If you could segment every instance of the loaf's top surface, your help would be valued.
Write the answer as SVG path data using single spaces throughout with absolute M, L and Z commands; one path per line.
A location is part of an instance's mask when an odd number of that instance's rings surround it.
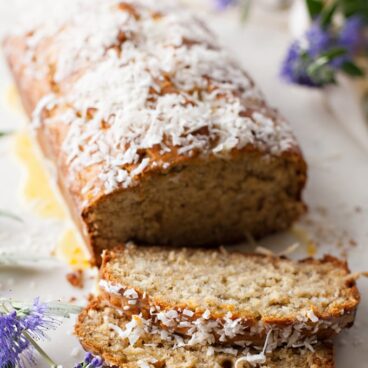
M 82 195 L 84 199 L 112 192 L 117 188 L 133 186 L 145 172 L 164 171 L 177 163 L 198 157 L 228 157 L 242 151 L 256 151 L 262 154 L 279 155 L 292 152 L 299 155 L 298 146 L 286 121 L 273 109 L 269 107 L 251 79 L 221 48 L 209 30 L 187 10 L 176 6 L 172 2 L 148 0 L 121 1 L 111 0 L 78 1 L 55 18 L 46 14 L 43 21 L 20 29 L 5 41 L 6 53 L 21 90 L 26 94 L 33 116 L 34 126 L 47 130 L 56 148 L 59 166 L 64 167 L 70 181 L 81 185 L 73 189 Z

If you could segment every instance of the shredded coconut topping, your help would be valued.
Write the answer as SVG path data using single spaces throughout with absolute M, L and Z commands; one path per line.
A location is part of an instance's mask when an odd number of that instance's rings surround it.
M 252 364 L 250 365 L 259 364 L 264 364 L 266 361 L 266 357 L 265 353 L 266 353 L 268 346 L 268 344 L 272 331 L 271 329 L 267 334 L 264 346 L 262 350 L 259 354 L 249 354 L 249 353 L 245 356 L 238 359 L 237 360 L 235 364 L 235 368 L 239 368 L 240 367 L 240 363 L 245 362 Z
M 223 318 L 213 318 L 211 312 L 207 310 L 199 316 L 195 316 L 194 312 L 188 309 L 170 309 L 161 311 L 159 306 L 149 304 L 149 317 L 145 320 L 139 316 L 133 316 L 133 321 L 136 317 L 145 327 L 138 330 L 141 334 L 148 331 L 158 334 L 165 340 L 174 338 L 176 346 L 193 346 L 197 345 L 208 346 L 216 344 L 217 340 L 225 344 L 231 343 L 241 347 L 245 347 L 255 344 L 241 338 L 247 335 L 256 336 L 267 335 L 267 351 L 271 351 L 282 344 L 291 347 L 305 347 L 313 351 L 312 345 L 317 343 L 316 332 L 325 329 L 331 329 L 339 333 L 342 327 L 352 319 L 347 315 L 345 320 L 327 320 L 319 319 L 309 307 L 297 314 L 297 322 L 288 326 L 280 326 L 268 324 L 261 320 L 255 324 L 248 326 L 245 320 L 238 318 L 234 319 L 230 311 Z M 100 288 L 108 292 L 120 294 L 128 298 L 128 303 L 136 302 L 136 299 L 129 299 L 130 295 L 136 297 L 132 289 L 127 289 L 123 286 L 110 283 L 102 279 L 99 284 Z M 242 360 L 247 359 L 257 361 L 263 357 L 259 354 L 246 357 Z M 185 329 L 184 337 L 176 335 L 177 327 Z M 135 338 L 137 320 L 127 327 L 134 327 L 133 342 Z M 262 349 L 262 345 L 257 348 Z M 208 353 L 211 354 L 211 348 Z
M 109 327 L 113 330 L 123 339 L 128 339 L 130 344 L 130 345 L 134 346 L 139 339 L 147 332 L 147 321 L 140 316 L 134 315 L 131 320 L 131 321 L 126 324 L 125 329 L 122 329 L 118 326 L 114 324 L 109 324 Z
M 62 149 L 71 173 L 70 179 L 94 166 L 98 166 L 98 174 L 84 183 L 83 194 L 94 193 L 102 185 L 106 194 L 120 187 L 133 186 L 142 173 L 157 166 L 163 170 L 169 169 L 171 163 L 164 160 L 165 154 L 189 157 L 196 155 L 220 155 L 227 157 L 230 152 L 252 145 L 268 154 L 278 154 L 294 146 L 295 142 L 287 123 L 276 113 L 266 106 L 263 98 L 250 79 L 219 46 L 213 36 L 201 22 L 185 9 L 173 10 L 172 2 L 148 0 L 95 0 L 79 2 L 72 13 L 38 27 L 27 36 L 27 55 L 24 61 L 28 71 L 36 78 L 51 78 L 50 94 L 40 100 L 34 114 L 35 125 L 46 124 L 67 126 Z

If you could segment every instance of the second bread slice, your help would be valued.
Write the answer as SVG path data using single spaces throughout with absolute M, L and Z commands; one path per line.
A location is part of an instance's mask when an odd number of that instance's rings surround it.
M 133 315 L 140 313 L 171 333 L 181 334 L 188 345 L 229 344 L 237 343 L 247 345 L 263 346 L 267 332 L 272 331 L 271 344 L 275 347 L 285 344 L 289 346 L 310 345 L 321 339 L 329 338 L 337 334 L 344 328 L 352 325 L 360 297 L 354 281 L 349 275 L 347 264 L 330 256 L 320 260 L 308 259 L 297 262 L 282 258 L 217 250 L 180 249 L 170 249 L 162 247 L 143 247 L 127 246 L 104 252 L 100 284 L 100 294 L 114 306 L 123 309 L 125 314 Z

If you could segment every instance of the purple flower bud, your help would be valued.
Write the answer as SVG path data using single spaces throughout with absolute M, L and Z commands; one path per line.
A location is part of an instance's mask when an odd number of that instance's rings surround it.
M 102 367 L 103 363 L 103 361 L 101 357 L 95 356 L 90 353 L 87 353 L 83 362 L 78 364 L 75 368 L 97 368 Z
M 307 68 L 308 64 L 303 58 L 303 51 L 301 47 L 299 42 L 294 42 L 290 47 L 287 54 L 282 66 L 281 73 L 281 77 L 286 81 L 290 83 L 294 83 L 310 87 L 319 87 L 319 84 L 313 81 L 307 73 Z
M 311 57 L 315 57 L 319 55 L 326 50 L 331 47 L 333 40 L 331 35 L 328 30 L 323 29 L 317 21 L 312 24 L 312 25 L 306 33 L 306 37 L 308 44 L 308 52 Z
M 339 43 L 349 51 L 353 55 L 365 48 L 368 48 L 368 40 L 364 34 L 364 29 L 365 25 L 362 17 L 358 16 L 353 16 L 348 18 L 344 24 L 341 30 L 339 37 Z
M 103 362 L 101 358 L 100 357 L 96 357 L 92 360 L 91 365 L 96 368 L 97 368 L 102 366 Z
M 91 353 L 88 352 L 85 357 L 85 360 L 83 360 L 87 363 L 91 363 L 91 362 L 94 357 Z
M 232 5 L 236 3 L 238 1 L 236 0 L 215 0 L 215 5 L 217 9 L 222 10 L 223 10 Z

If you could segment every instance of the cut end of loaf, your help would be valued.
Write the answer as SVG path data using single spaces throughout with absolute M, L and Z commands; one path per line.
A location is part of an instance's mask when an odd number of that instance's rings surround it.
M 132 240 L 140 244 L 165 244 L 181 246 L 198 246 L 234 243 L 244 240 L 248 234 L 257 238 L 287 228 L 304 212 L 305 207 L 300 198 L 305 179 L 305 166 L 303 161 L 299 160 L 299 156 L 292 154 L 281 157 L 265 156 L 255 152 L 238 154 L 232 159 L 218 158 L 204 159 L 177 165 L 167 172 L 161 172 L 146 176 L 139 185 L 131 189 L 119 191 L 101 198 L 83 212 L 83 216 L 96 258 L 99 262 L 102 250 Z
M 80 314 L 75 332 L 84 348 L 94 354 L 102 356 L 106 364 L 123 368 L 140 368 L 144 367 L 155 368 L 163 367 L 168 368 L 235 368 L 235 363 L 238 358 L 250 352 L 246 349 L 236 348 L 226 349 L 219 347 L 178 347 L 176 339 L 164 339 L 159 334 L 143 333 L 139 339 L 132 345 L 127 338 L 119 337 L 119 331 L 124 331 L 130 321 L 125 315 L 99 300 L 93 300 L 89 306 Z M 266 363 L 251 365 L 246 362 L 239 364 L 238 368 L 262 367 L 273 368 L 334 368 L 333 347 L 328 344 L 320 344 L 315 347 L 313 352 L 306 349 L 298 349 L 280 348 L 266 355 Z

